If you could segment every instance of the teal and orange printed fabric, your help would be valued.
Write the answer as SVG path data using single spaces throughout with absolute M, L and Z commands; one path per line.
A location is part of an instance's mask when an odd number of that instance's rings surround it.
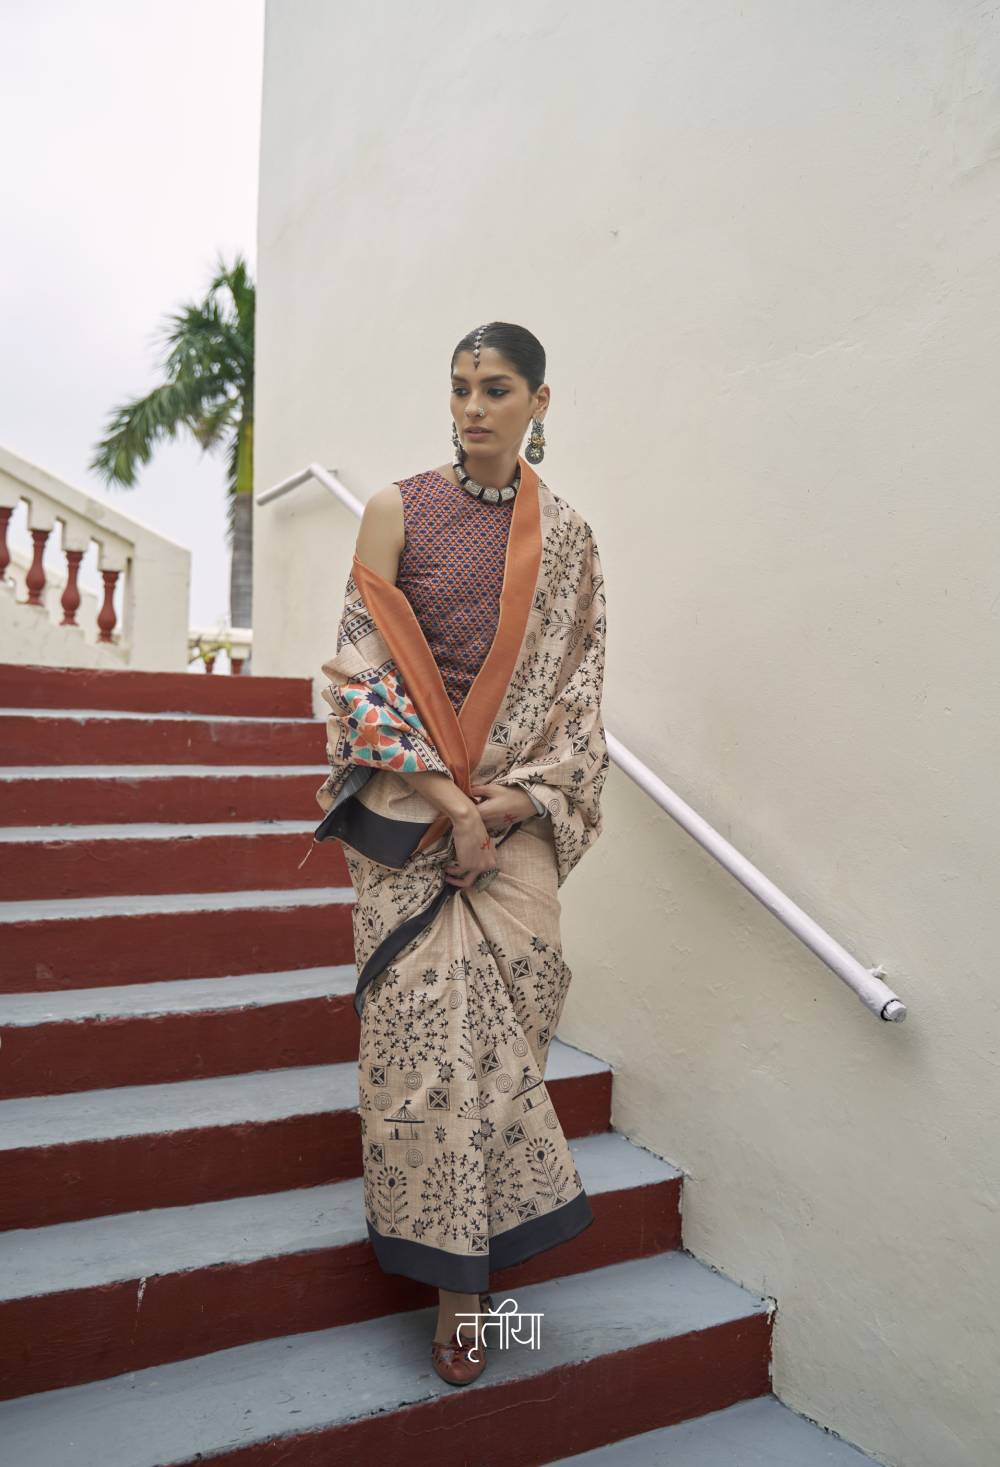
M 336 742 L 329 755 L 337 763 L 347 760 L 399 772 L 414 773 L 441 769 L 440 761 L 431 758 L 427 750 L 429 735 L 405 689 L 399 671 L 386 669 L 368 681 L 357 679 L 330 686 L 329 701 L 340 716 L 335 722 Z

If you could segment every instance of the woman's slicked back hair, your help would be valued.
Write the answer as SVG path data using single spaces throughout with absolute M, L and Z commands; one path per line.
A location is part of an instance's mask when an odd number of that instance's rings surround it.
M 531 392 L 535 392 L 545 380 L 546 358 L 545 352 L 539 340 L 526 328 L 507 322 L 493 321 L 481 328 L 475 328 L 462 338 L 455 348 L 449 368 L 454 371 L 457 356 L 463 351 L 472 352 L 478 335 L 480 345 L 495 348 L 526 381 Z

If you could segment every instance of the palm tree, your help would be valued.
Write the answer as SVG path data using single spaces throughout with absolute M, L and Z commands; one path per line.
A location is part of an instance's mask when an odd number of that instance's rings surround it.
M 161 364 L 165 380 L 146 395 L 115 408 L 109 416 L 107 432 L 89 466 L 102 475 L 106 484 L 134 487 L 138 465 L 148 463 L 158 440 L 175 437 L 181 428 L 187 427 L 205 452 L 223 443 L 227 454 L 227 545 L 231 546 L 230 622 L 233 627 L 251 627 L 252 607 L 254 321 L 256 292 L 245 258 L 238 252 L 234 264 L 228 268 L 220 254 L 208 292 L 202 302 L 188 303 L 166 319 L 162 333 L 167 352 Z

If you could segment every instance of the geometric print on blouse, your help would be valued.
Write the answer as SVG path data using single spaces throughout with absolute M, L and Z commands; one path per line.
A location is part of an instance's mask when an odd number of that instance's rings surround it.
M 438 666 L 449 698 L 458 712 L 492 644 L 498 626 L 500 601 L 514 499 L 494 503 L 478 500 L 431 469 L 398 482 L 404 509 L 405 538 L 395 582 L 409 601 Z

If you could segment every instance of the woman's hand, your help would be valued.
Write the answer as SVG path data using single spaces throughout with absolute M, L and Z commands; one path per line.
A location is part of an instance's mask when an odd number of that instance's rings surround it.
M 453 820 L 455 863 L 445 868 L 445 880 L 455 886 L 467 889 L 484 871 L 494 870 L 496 864 L 496 854 L 491 835 L 487 830 L 476 805 L 471 802 L 461 816 Z
M 538 813 L 528 793 L 522 788 L 493 784 L 489 785 L 470 785 L 471 793 L 476 799 L 476 808 L 487 829 L 495 833 L 502 831 L 510 824 L 533 817 Z

